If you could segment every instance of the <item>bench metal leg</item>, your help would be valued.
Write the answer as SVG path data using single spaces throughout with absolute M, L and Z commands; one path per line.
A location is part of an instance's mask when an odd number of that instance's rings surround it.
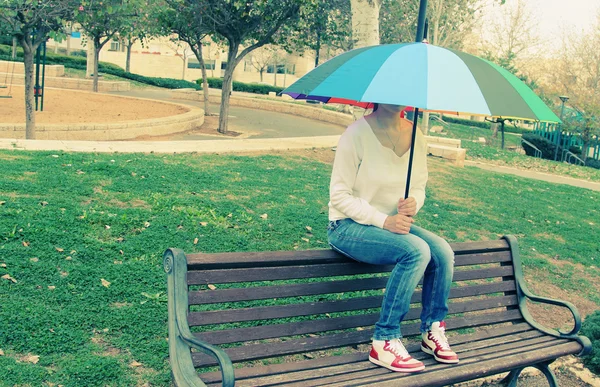
M 550 362 L 546 362 L 548 363 L 540 363 L 535 365 L 534 367 L 541 371 L 546 377 L 550 387 L 558 387 L 558 383 L 555 376 L 553 372 L 549 367 Z
M 510 372 L 501 382 L 502 383 L 506 385 L 508 387 L 516 387 L 517 385 L 517 381 L 520 374 L 524 368 L 518 368 L 511 371 Z
M 558 387 L 558 383 L 555 376 L 553 372 L 549 367 L 550 362 L 546 362 L 537 364 L 531 366 L 534 367 L 543 373 L 549 383 L 549 387 Z M 501 382 L 503 384 L 508 387 L 516 387 L 518 382 L 518 377 L 525 367 L 512 370 Z

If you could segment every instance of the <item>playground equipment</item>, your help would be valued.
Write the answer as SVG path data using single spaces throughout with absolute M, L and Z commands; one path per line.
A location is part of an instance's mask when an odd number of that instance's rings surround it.
M 4 82 L 1 86 L 0 84 L 0 89 L 7 89 L 7 94 L 4 94 L 0 95 L 0 98 L 12 98 L 12 87 L 14 75 L 15 67 L 15 62 L 13 61 L 12 69 L 10 77 L 10 82 L 8 82 L 8 76 L 9 74 L 8 69 L 8 65 L 7 67 L 7 71 L 5 74 L 5 78 Z

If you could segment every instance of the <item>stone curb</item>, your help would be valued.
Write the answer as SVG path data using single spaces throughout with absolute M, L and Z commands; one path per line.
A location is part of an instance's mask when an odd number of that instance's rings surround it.
M 204 123 L 204 110 L 196 107 L 170 102 L 149 99 L 124 96 L 115 96 L 111 94 L 110 96 L 116 98 L 124 98 L 139 101 L 148 101 L 181 107 L 185 109 L 186 113 L 165 117 L 141 120 L 106 123 L 58 124 L 36 125 L 36 134 L 37 140 L 80 140 L 94 138 L 98 141 L 123 140 L 132 139 L 144 135 L 157 136 L 184 132 L 200 126 Z M 25 124 L 0 124 L 0 138 L 25 139 Z M 90 93 L 85 91 L 71 90 L 71 92 Z

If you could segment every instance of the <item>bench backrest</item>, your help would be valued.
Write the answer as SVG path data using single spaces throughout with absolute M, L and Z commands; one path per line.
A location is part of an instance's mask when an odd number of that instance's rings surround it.
M 340 353 L 347 353 L 358 345 L 370 342 L 374 325 L 378 318 L 384 290 L 392 266 L 377 266 L 358 263 L 330 250 L 203 254 L 187 254 L 188 269 L 187 278 L 189 307 L 188 324 L 199 339 L 225 348 L 234 363 L 281 357 L 335 349 Z M 524 321 L 519 310 L 510 248 L 505 240 L 454 244 L 455 257 L 455 271 L 447 321 L 448 331 L 494 324 Z M 418 335 L 421 293 L 420 284 L 412 299 L 411 308 L 401 328 L 405 337 Z M 192 353 L 195 367 L 208 367 L 216 364 L 213 358 L 201 353 Z

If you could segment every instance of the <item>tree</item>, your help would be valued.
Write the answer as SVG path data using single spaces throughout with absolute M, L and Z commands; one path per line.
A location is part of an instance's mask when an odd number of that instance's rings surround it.
M 199 63 L 202 73 L 203 84 L 204 106 L 205 114 L 210 116 L 209 107 L 209 88 L 205 63 L 203 56 L 203 42 L 209 34 L 214 33 L 214 29 L 211 23 L 206 21 L 201 12 L 202 8 L 197 6 L 188 6 L 185 1 L 177 0 L 167 0 L 169 7 L 164 10 L 159 19 L 163 27 L 167 31 L 163 34 L 172 33 L 176 34 L 178 39 L 184 42 L 189 46 Z M 184 64 L 185 62 L 185 51 L 184 49 Z
M 518 0 L 514 3 L 505 5 L 501 8 L 500 16 L 493 19 L 488 23 L 486 23 L 489 30 L 489 37 L 483 40 L 484 47 L 481 49 L 485 57 L 495 62 L 513 73 L 517 73 L 518 62 L 522 62 L 527 59 L 528 54 L 533 54 L 533 50 L 539 47 L 542 43 L 540 36 L 536 33 L 537 24 L 532 12 L 523 0 Z M 532 55 L 532 57 L 537 57 L 537 55 Z
M 354 47 L 357 48 L 368 46 L 377 45 L 380 43 L 379 28 L 379 16 L 382 0 L 351 0 L 352 24 L 352 36 L 354 40 Z
M 269 46 L 266 45 L 254 51 L 250 56 L 250 60 L 253 67 L 259 72 L 260 76 L 260 82 L 263 82 L 263 76 L 264 72 L 268 70 L 268 67 L 274 63 L 274 59 L 277 54 L 275 47 Z
M 321 50 L 324 48 L 346 51 L 353 47 L 351 22 L 352 16 L 350 5 L 350 0 L 315 0 L 304 7 L 300 19 L 300 23 L 295 32 L 287 32 L 282 34 L 285 38 L 285 42 L 278 42 L 289 52 L 293 51 L 302 52 L 308 49 L 315 51 L 315 67 L 320 64 L 321 54 Z
M 34 64 L 34 56 L 38 47 L 50 37 L 58 35 L 63 30 L 64 22 L 72 17 L 75 9 L 80 3 L 72 0 L 4 0 L 0 6 L 0 21 L 23 49 L 25 76 L 26 139 L 35 139 L 34 84 L 33 80 Z
M 202 15 L 205 22 L 213 25 L 215 31 L 228 42 L 228 58 L 222 85 L 222 96 L 218 131 L 226 134 L 229 112 L 229 101 L 232 88 L 233 73 L 236 67 L 245 56 L 256 49 L 272 42 L 274 38 L 284 23 L 297 23 L 301 8 L 309 0 L 268 0 L 254 1 L 232 0 L 185 0 L 186 6 L 194 9 L 197 14 Z M 242 43 L 246 47 L 241 49 Z
M 166 4 L 164 0 L 145 0 L 142 4 L 143 8 L 143 12 L 135 13 L 129 18 L 125 19 L 126 23 L 123 23 L 121 31 L 119 31 L 119 35 L 126 43 L 126 61 L 125 72 L 131 72 L 131 51 L 134 44 L 139 41 L 143 45 L 145 41 L 163 35 L 160 23 L 156 23 L 160 13 L 166 8 Z
M 94 53 L 94 64 L 93 87 L 94 92 L 98 92 L 98 62 L 100 52 L 106 43 L 110 41 L 129 24 L 130 21 L 144 13 L 143 5 L 146 3 L 142 0 L 85 0 L 76 12 L 75 21 L 79 23 L 86 34 L 93 41 Z
M 600 12 L 599 12 L 596 24 L 590 32 L 572 33 L 564 36 L 562 47 L 558 54 L 556 65 L 549 74 L 550 78 L 545 88 L 550 93 L 556 95 L 566 95 L 570 97 L 569 103 L 579 112 L 576 118 L 566 119 L 565 123 L 568 128 L 580 134 L 583 145 L 582 154 L 584 159 L 587 158 L 588 151 L 590 144 L 600 138 Z

